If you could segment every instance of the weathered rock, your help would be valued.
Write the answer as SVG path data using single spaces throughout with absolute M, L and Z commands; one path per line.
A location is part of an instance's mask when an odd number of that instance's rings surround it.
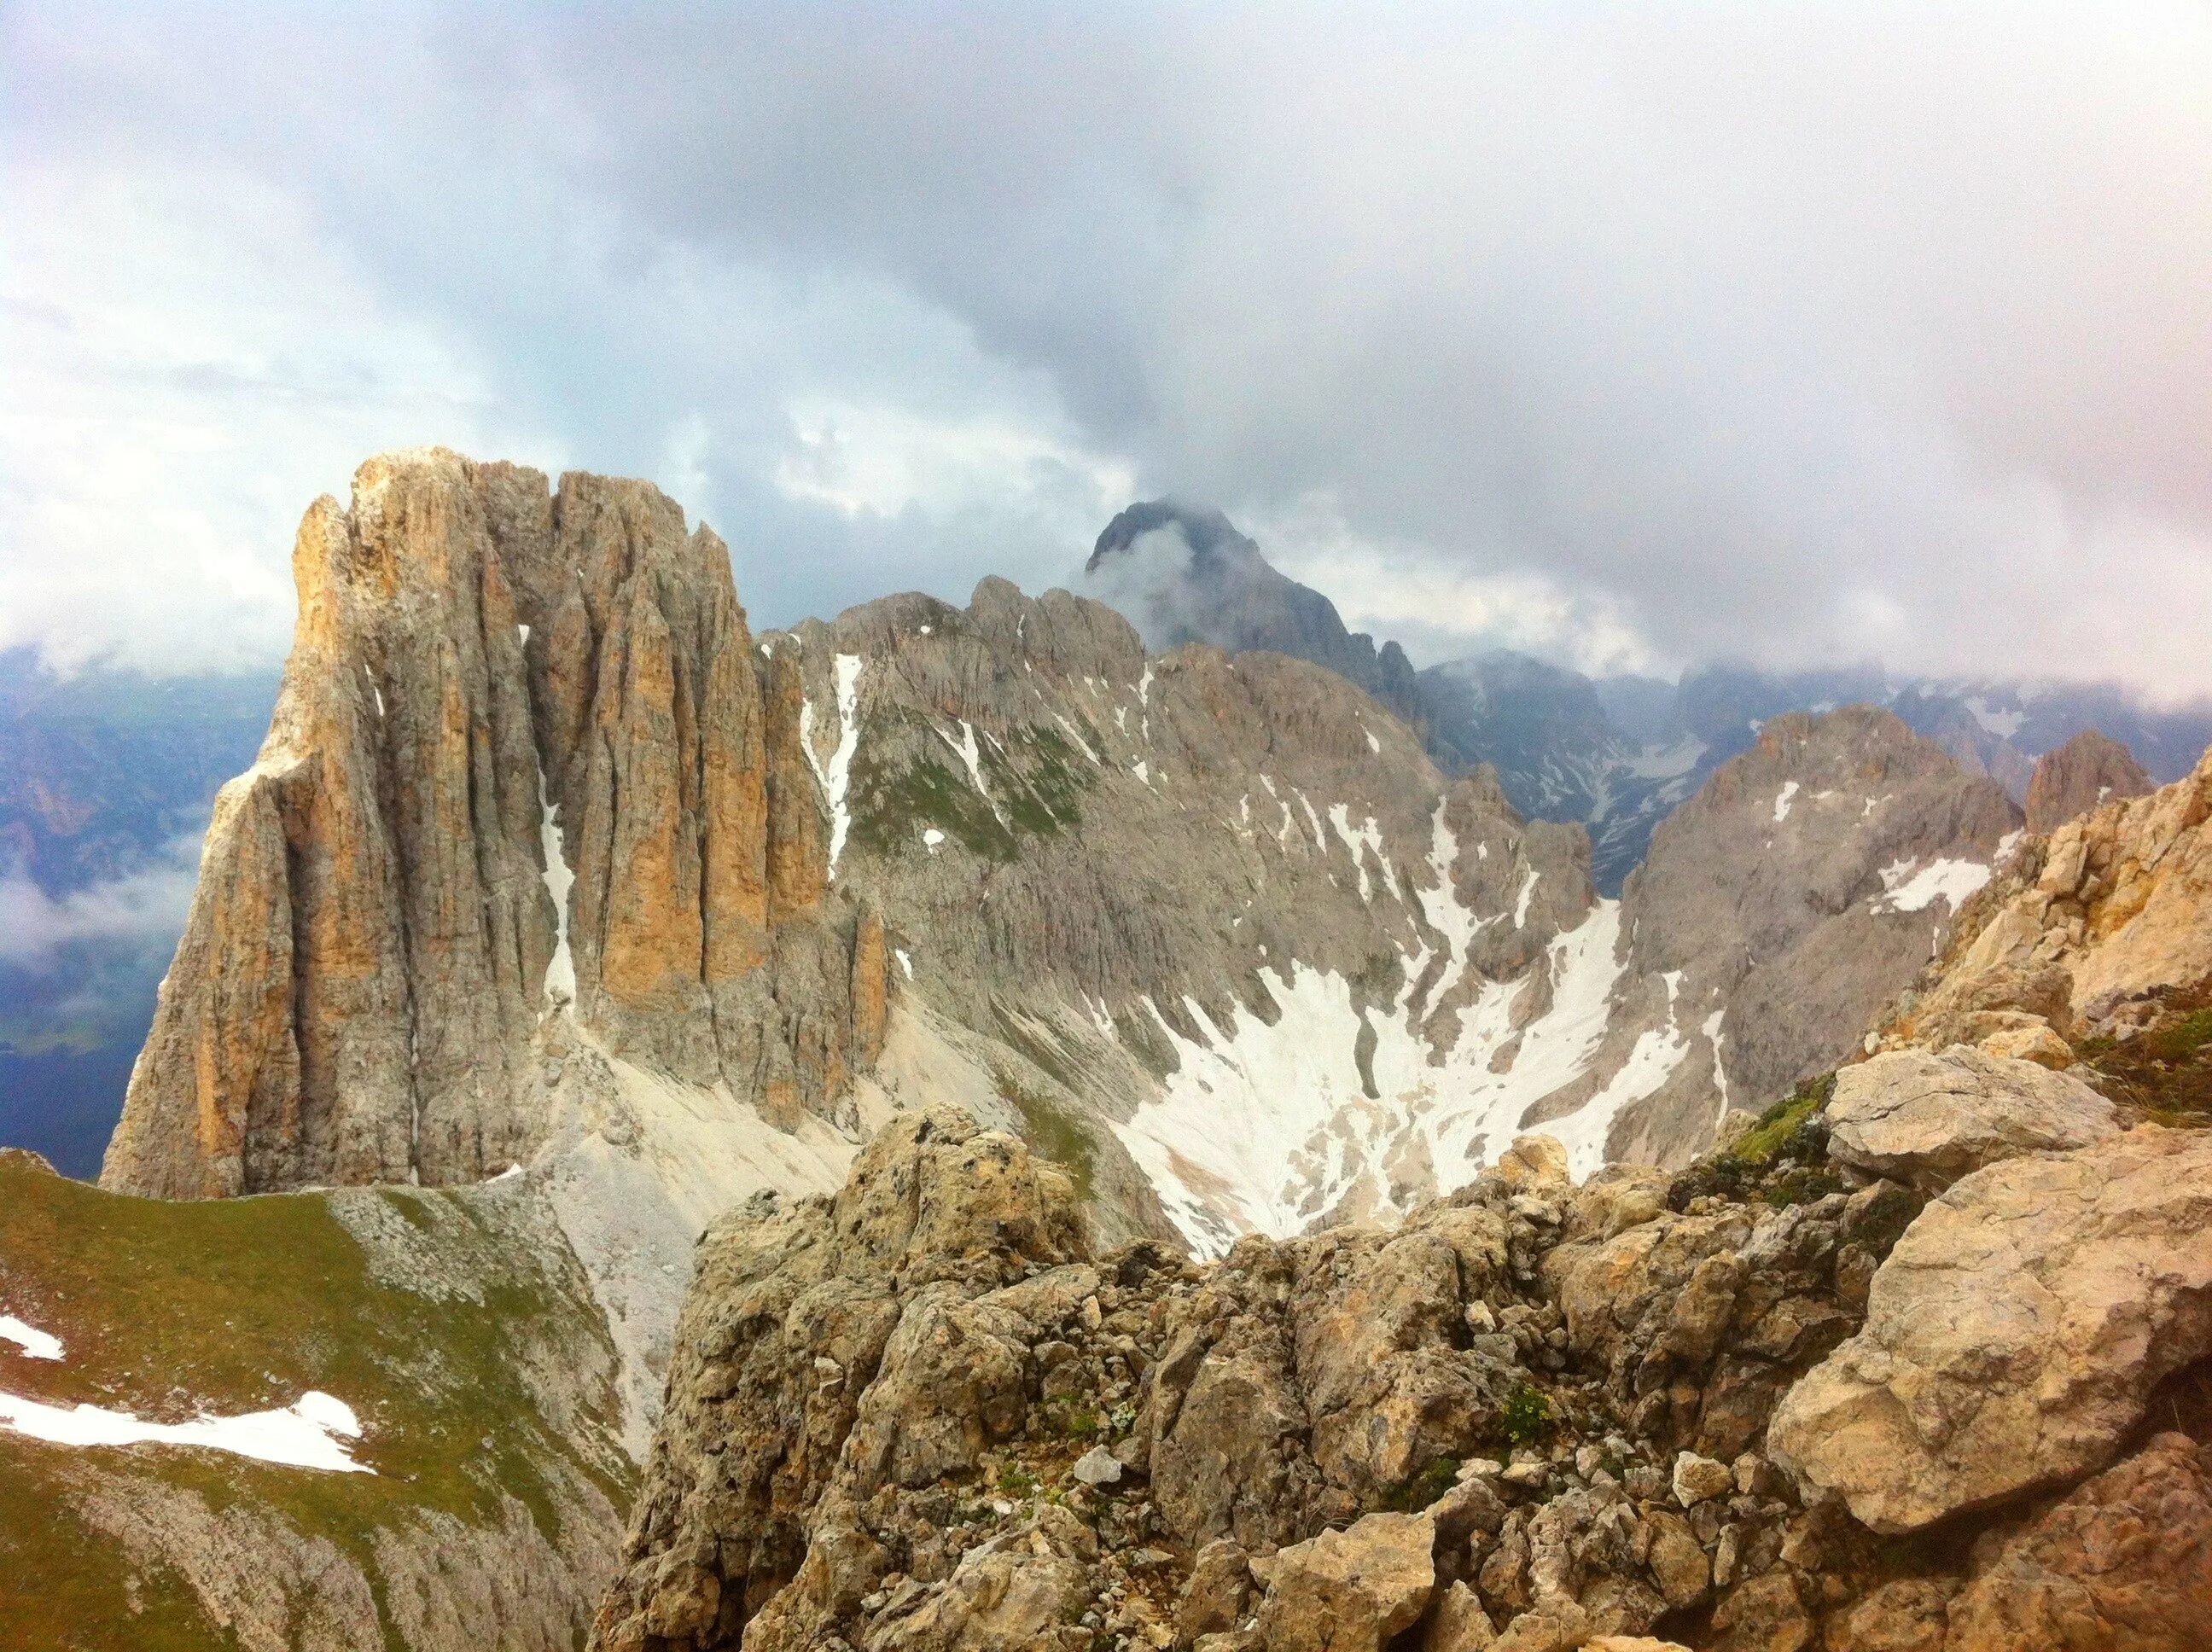
M 428 448 L 371 459 L 356 474 L 349 511 L 325 498 L 307 513 L 294 555 L 301 618 L 270 734 L 254 768 L 226 788 L 210 832 L 204 876 L 103 1172 L 109 1187 L 167 1196 L 225 1194 L 320 1183 L 475 1181 L 531 1157 L 550 1125 L 538 1072 L 543 1012 L 566 1004 L 611 1049 L 703 1084 L 721 1078 L 753 1094 L 764 1068 L 789 1072 L 799 1101 L 823 1111 L 872 1058 L 884 961 L 865 949 L 851 993 L 788 1023 L 759 1011 L 775 994 L 778 916 L 820 920 L 821 879 L 792 895 L 807 911 L 770 912 L 765 864 L 825 830 L 812 787 L 770 823 L 770 772 L 799 738 L 765 717 L 755 652 L 720 542 L 647 484 L 571 474 L 551 496 L 541 474 Z M 793 938 L 803 975 L 823 937 Z
M 1724 1497 L 1734 1490 L 1735 1478 L 1729 1466 L 1689 1451 L 1679 1453 L 1672 1473 L 1672 1488 L 1676 1501 L 1686 1509 L 1715 1497 Z
M 1340 1531 L 1332 1530 L 1280 1551 L 1267 1565 L 1267 1590 L 1259 1612 L 1259 1630 L 1269 1652 L 1379 1652 L 1392 1637 L 1419 1620 L 1434 1587 L 1434 1525 L 1425 1516 L 1373 1513 Z
M 1081 1483 L 1093 1487 L 1112 1485 L 1121 1479 L 1125 1467 L 1121 1461 L 1104 1446 L 1093 1448 L 1077 1461 L 1072 1472 L 1075 1479 Z
M 781 1592 L 778 1633 L 845 1613 L 891 1570 L 891 1552 L 868 1528 L 860 1506 L 882 1487 L 918 1487 L 975 1466 L 981 1453 L 1023 1422 L 1031 1323 L 992 1290 L 1033 1308 L 1051 1297 L 1024 1278 L 1028 1269 L 1067 1264 L 1085 1248 L 1070 1184 L 1061 1173 L 950 1108 L 895 1118 L 865 1151 L 836 1200 L 805 1202 L 766 1220 L 727 1218 L 707 1236 L 671 1371 L 670 1400 L 634 1513 L 627 1568 L 599 1616 L 598 1643 L 614 1648 L 646 1644 L 644 1637 L 707 1648 L 729 1642 Z M 1016 1580 L 1004 1564 L 975 1574 L 969 1604 L 946 1603 L 939 1613 L 984 1613 Z
M 1696 1214 L 1663 1213 L 1601 1241 L 1574 1241 L 1557 1246 L 1543 1258 L 1543 1278 L 1563 1312 L 1569 1350 L 1605 1374 L 1608 1391 L 1640 1430 L 1669 1451 L 1683 1449 L 1729 1461 L 1759 1438 L 1772 1405 L 1791 1380 L 1827 1352 L 1852 1327 L 1856 1316 L 1838 1297 L 1856 1230 L 1850 1201 L 1833 1196 L 1782 1211 L 1737 1205 Z
M 1774 1415 L 1768 1452 L 1791 1470 L 1807 1495 L 1841 1493 L 1858 1519 L 1879 1532 L 1901 1532 L 2098 1469 L 2140 1419 L 2150 1389 L 2166 1375 L 2212 1353 L 2212 1133 L 2143 1128 L 2070 1154 L 2008 1160 L 1966 1177 L 1921 1213 L 1874 1278 L 1865 1328 L 1793 1388 Z
M 1711 1652 L 1802 1652 L 1815 1644 L 1819 1629 L 1806 1605 L 1796 1579 L 1786 1570 L 1777 1570 L 1750 1579 L 1729 1593 L 1717 1607 L 1712 1620 Z
M 1422 1652 L 1483 1652 L 1495 1643 L 1496 1630 L 1474 1593 L 1463 1582 L 1456 1581 L 1437 1594 L 1422 1634 Z
M 1947 1652 L 2003 1652 L 2030 1646 L 2061 1652 L 2195 1652 L 2212 1633 L 2212 1451 L 2185 1436 L 2167 1433 L 2154 1438 L 2144 1450 L 2080 1486 L 2027 1526 L 1949 1606 Z
M 2044 835 L 2112 799 L 2126 799 L 2149 794 L 2154 788 L 2150 777 L 2124 744 L 2095 730 L 2084 730 L 2038 759 L 2026 796 L 2027 829 Z
M 1883 1044 L 1937 1048 L 2006 1033 L 2021 1039 L 2040 1023 L 2064 1042 L 2123 1029 L 2127 1013 L 2173 989 L 2191 987 L 2212 976 L 2212 752 L 2190 776 L 2145 796 L 2109 800 L 2024 843 L 1973 907 L 1925 980 L 1896 1005 L 1880 1033 Z
M 1823 1627 L 1830 1652 L 1942 1652 L 1947 1633 L 1950 1579 L 1910 1578 L 1886 1582 L 1847 1608 L 1832 1614 Z
M 1205 1546 L 1194 1558 L 1190 1574 L 1177 1605 L 1176 1621 L 1176 1645 L 1190 1647 L 1202 1637 L 1234 1631 L 1243 1624 L 1256 1591 L 1247 1554 L 1235 1541 L 1222 1538 Z
M 1917 1050 L 1888 1052 L 1839 1071 L 1826 1114 L 1831 1157 L 1871 1176 L 1886 1177 L 1933 1195 L 1976 1169 L 2024 1153 L 2080 1148 L 2112 1137 L 2120 1130 L 2113 1105 L 2078 1079 L 2032 1063 L 1960 1046 L 1937 1054 Z

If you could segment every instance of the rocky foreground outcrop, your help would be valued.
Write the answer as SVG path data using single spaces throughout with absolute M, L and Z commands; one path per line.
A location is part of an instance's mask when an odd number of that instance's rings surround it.
M 836 1197 L 728 1219 L 710 1233 L 619 1579 L 593 1629 L 594 1647 L 644 1652 L 748 1649 L 1201 1649 L 1203 1652 L 1439 1652 L 1673 1644 L 1737 1651 L 2187 1645 L 2203 1619 L 2212 1527 L 2202 1437 L 2144 1432 L 2143 1397 L 2209 1345 L 2198 1326 L 2204 1135 L 2142 1130 L 2075 1152 L 2010 1158 L 1966 1177 L 1934 1204 L 1888 1180 L 1833 1192 L 1815 1114 L 1761 1169 L 1717 1160 L 1683 1176 L 1623 1166 L 1573 1185 L 1557 1142 L 1528 1137 L 1468 1187 L 1388 1230 L 1350 1226 L 1289 1242 L 1248 1236 L 1218 1265 L 1198 1268 L 1148 1244 L 1095 1253 L 1064 1180 L 1011 1139 L 936 1109 L 892 1122 Z M 1812 1401 L 1898 1338 L 1898 1313 L 1942 1271 L 1978 1284 L 2002 1381 L 1986 1406 L 2027 1430 L 1872 1440 L 1853 1455 L 1924 1497 L 1909 1509 L 1835 1473 Z M 2066 1221 L 2029 1184 L 2039 1176 L 2084 1183 L 2071 1245 L 2027 1237 Z M 1972 1423 L 1940 1387 L 1972 1373 L 1938 1361 L 1904 1402 Z M 2038 1324 L 2035 1292 L 2045 1279 L 2068 1323 Z M 1960 1226 L 1995 1223 L 2012 1236 L 2002 1255 Z M 2177 1394 L 2160 1415 L 2209 1421 Z
M 1839 1071 L 1826 1111 L 1830 1154 L 1841 1165 L 1869 1176 L 1887 1177 L 1932 1197 L 1985 1165 L 2033 1152 L 2064 1151 L 2087 1146 L 2118 1133 L 2119 1108 L 2077 1077 L 1965 1046 L 1939 1054 L 1911 1049 L 1886 1053 Z
M 1877 1042 L 1887 1047 L 1976 1044 L 2063 1065 L 2094 1039 L 2124 1043 L 2177 1010 L 2192 1008 L 2212 973 L 2212 752 L 2190 776 L 2145 796 L 2111 800 L 2062 823 L 2046 837 L 2028 837 L 2005 861 L 1997 878 L 1967 906 L 1942 957 L 1889 1011 Z
M 1807 1485 L 1842 1494 L 1859 1519 L 1878 1532 L 1905 1532 L 2038 1488 L 2068 1483 L 2103 1463 L 2143 1418 L 2153 1391 L 2168 1376 L 2212 1355 L 2212 1135 L 2145 1127 L 2071 1153 L 2013 1157 L 1962 1179 L 1919 1215 L 1873 1282 L 1865 1327 L 1790 1394 L 1775 1418 L 1771 1445 Z

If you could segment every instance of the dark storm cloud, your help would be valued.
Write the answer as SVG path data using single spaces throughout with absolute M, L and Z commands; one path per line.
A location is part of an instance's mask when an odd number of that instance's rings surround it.
M 368 449 L 423 440 L 653 476 L 732 539 L 747 602 L 770 623 L 908 585 L 959 598 L 982 572 L 1060 580 L 1131 491 L 1213 499 L 1361 623 L 1440 653 L 1501 639 L 1585 663 L 1667 666 L 1720 653 L 1796 664 L 1880 653 L 1909 669 L 2124 675 L 2161 691 L 2212 689 L 2200 644 L 2212 607 L 2212 24 L 2200 8 L 1713 7 L 1388 9 L 805 6 L 433 9 L 341 20 L 307 8 L 226 9 L 219 17 L 17 8 L 8 25 L 10 215 L 33 229 L 9 253 L 9 336 L 27 343 L 27 399 L 61 412 L 5 436 L 6 623 L 65 652 L 115 641 L 190 659 L 213 611 L 267 616 L 222 635 L 280 638 L 285 519 Z M 114 589 L 152 576 L 190 596 L 150 609 Z

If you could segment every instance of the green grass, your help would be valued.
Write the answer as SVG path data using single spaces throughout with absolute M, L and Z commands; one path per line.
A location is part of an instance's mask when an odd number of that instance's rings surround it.
M 1093 1198 L 1097 1147 L 1087 1131 L 1048 1100 L 1020 1085 L 1009 1083 L 1002 1077 L 999 1084 L 1002 1096 L 1022 1113 L 1024 1136 L 1031 1146 L 1068 1172 L 1079 1198 L 1087 1204 Z
M 84 1596 L 85 1622 L 114 1622 L 113 1581 L 131 1569 L 98 1558 L 99 1544 L 61 1517 L 66 1484 L 89 1468 L 155 1478 L 200 1496 L 213 1509 L 247 1503 L 337 1546 L 372 1576 L 374 1534 L 423 1509 L 441 1509 L 474 1525 L 495 1518 L 502 1492 L 521 1502 L 549 1539 L 559 1537 L 559 1511 L 545 1470 L 562 1462 L 626 1507 L 633 1472 L 613 1442 L 614 1394 L 599 1396 L 581 1427 L 556 1437 L 518 1373 L 534 1360 L 605 1351 L 605 1332 L 581 1280 L 541 1270 L 476 1200 L 430 1191 L 349 1195 L 386 1200 L 451 1275 L 477 1282 L 477 1301 L 446 1290 L 435 1296 L 378 1281 L 361 1246 L 319 1193 L 179 1203 L 125 1198 L 33 1169 L 22 1157 L 0 1154 L 0 1306 L 63 1338 L 68 1356 L 60 1364 L 0 1356 L 0 1383 L 50 1403 L 89 1402 L 164 1421 L 287 1406 L 310 1388 L 331 1393 L 353 1407 L 367 1430 L 355 1454 L 374 1475 L 319 1473 L 203 1451 L 151 1448 L 84 1452 L 0 1436 L 0 1647 L 33 1643 L 52 1619 L 37 1598 L 21 1598 L 6 1580 L 37 1576 L 40 1598 L 59 1589 Z M 133 1617 L 130 1645 L 228 1645 L 224 1638 L 175 1639 Z M 64 1565 L 53 1558 L 58 1531 L 69 1549 L 90 1542 L 85 1557 Z
M 1382 1497 L 1381 1505 L 1387 1512 L 1417 1513 L 1430 1507 L 1455 1484 L 1462 1460 L 1449 1457 L 1437 1459 L 1391 1488 Z
M 926 720 L 913 714 L 886 714 L 862 743 L 853 772 L 853 841 L 872 853 L 890 854 L 913 849 L 923 829 L 934 826 L 979 859 L 1003 864 L 1018 858 L 1025 839 L 1049 837 L 1081 823 L 1083 795 L 1096 783 L 1096 768 L 1055 729 L 1030 727 L 1010 731 L 1000 744 L 979 736 L 979 764 L 989 797 L 978 792 L 968 776 L 937 754 L 942 744 Z M 884 737 L 902 726 L 915 734 L 925 755 L 902 767 L 892 768 L 878 755 L 898 744 Z
M 1556 1424 L 1553 1406 L 1547 1396 L 1534 1386 L 1523 1382 L 1510 1398 L 1500 1413 L 1499 1430 L 1509 1445 L 1516 1448 L 1538 1444 L 1549 1437 Z
M 1751 1128 L 1676 1176 L 1670 1189 L 1669 1204 L 1678 1211 L 1698 1195 L 1715 1194 L 1736 1201 L 1758 1198 L 1776 1209 L 1814 1201 L 1843 1187 L 1829 1163 L 1825 1108 L 1833 1092 L 1835 1076 L 1831 1072 L 1799 1084 L 1790 1095 L 1767 1107 Z
M 1833 1073 L 1800 1084 L 1790 1096 L 1772 1104 L 1762 1114 L 1755 1125 L 1727 1147 L 1727 1151 L 1745 1164 L 1761 1166 L 1771 1163 L 1787 1149 L 1799 1145 L 1800 1132 L 1826 1105 L 1833 1092 Z
M 2113 1099 L 2132 1107 L 2146 1120 L 2172 1127 L 2202 1127 L 2212 1121 L 2212 1006 L 2204 1002 L 2212 993 L 2212 984 L 2201 984 L 2171 996 L 2148 1028 L 2124 1043 L 2106 1036 L 2084 1040 L 2076 1050 L 2092 1078 Z

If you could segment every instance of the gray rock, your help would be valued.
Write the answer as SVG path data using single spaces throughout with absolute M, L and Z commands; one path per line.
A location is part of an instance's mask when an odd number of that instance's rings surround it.
M 1885 1053 L 1839 1071 L 1827 1112 L 1831 1157 L 1869 1175 L 1888 1178 L 1932 1196 L 1976 1169 L 2025 1153 L 2081 1148 L 2119 1133 L 2115 1107 L 2077 1078 L 2031 1062 L 1956 1046 L 1938 1054 L 1911 1049 Z
M 1874 1278 L 1865 1327 L 1796 1385 L 1775 1411 L 1767 1454 L 1790 1471 L 1807 1498 L 1839 1493 L 1859 1520 L 1880 1533 L 1904 1533 L 2099 1469 L 2141 1419 L 2152 1389 L 2166 1376 L 2212 1353 L 2212 1133 L 2142 1127 L 2074 1153 L 2009 1159 L 1966 1177 L 1921 1212 Z
M 1103 1446 L 1095 1446 L 1077 1461 L 1072 1470 L 1074 1478 L 1082 1484 L 1094 1487 L 1112 1485 L 1120 1482 L 1126 1467 L 1111 1450 Z

